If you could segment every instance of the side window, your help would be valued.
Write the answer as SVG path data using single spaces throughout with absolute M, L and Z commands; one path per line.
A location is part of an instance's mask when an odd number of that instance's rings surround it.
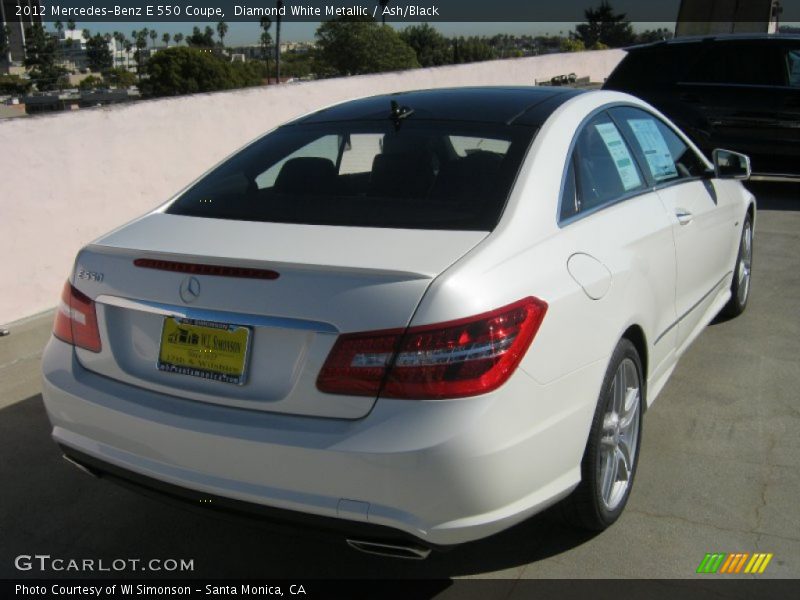
M 505 155 L 510 146 L 510 142 L 503 140 L 498 140 L 483 138 L 451 135 L 449 139 L 452 146 L 457 155 L 462 158 L 479 151 L 487 151 Z
M 787 80 L 789 87 L 800 87 L 800 49 L 792 49 L 787 51 L 786 56 Z
M 561 202 L 561 218 L 564 219 L 612 202 L 625 195 L 645 187 L 644 179 L 640 173 L 633 155 L 616 125 L 611 120 L 606 113 L 602 113 L 585 124 L 576 139 L 566 174 L 566 181 Z
M 261 189 L 273 187 L 279 174 L 286 163 L 293 159 L 302 158 L 320 158 L 329 160 L 334 166 L 338 157 L 340 141 L 340 137 L 336 135 L 326 135 L 315 140 L 307 145 L 300 148 L 280 161 L 272 165 L 270 168 L 256 176 L 255 181 L 258 188 Z
M 689 146 L 668 126 L 656 117 L 640 109 L 625 107 L 611 109 L 611 113 L 624 129 L 634 145 L 634 150 L 640 157 L 643 164 L 656 184 L 664 183 L 702 176 L 706 169 L 705 164 Z

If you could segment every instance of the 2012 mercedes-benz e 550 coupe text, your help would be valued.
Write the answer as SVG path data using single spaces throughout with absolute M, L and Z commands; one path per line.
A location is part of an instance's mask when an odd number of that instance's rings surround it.
M 628 94 L 602 91 L 584 93 L 557 88 L 469 88 L 411 92 L 351 101 L 297 119 L 250 143 L 158 209 L 82 248 L 63 294 L 43 363 L 44 397 L 55 439 L 68 459 L 87 469 L 195 501 L 213 497 L 213 505 L 342 528 L 353 547 L 383 554 L 421 558 L 432 548 L 476 540 L 499 532 L 563 499 L 567 515 L 590 529 L 605 529 L 619 517 L 630 495 L 639 457 L 643 413 L 661 391 L 684 351 L 718 312 L 742 313 L 749 297 L 755 200 L 739 181 L 750 174 L 747 156 L 719 149 L 712 163 L 658 111 Z

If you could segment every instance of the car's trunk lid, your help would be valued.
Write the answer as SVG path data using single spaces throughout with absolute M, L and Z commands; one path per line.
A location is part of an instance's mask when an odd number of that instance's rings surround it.
M 401 328 L 407 325 L 431 281 L 488 235 L 484 232 L 436 231 L 317 226 L 208 219 L 153 213 L 90 244 L 78 255 L 74 285 L 96 302 L 103 348 L 100 354 L 78 349 L 79 361 L 89 370 L 140 387 L 195 400 L 257 410 L 340 418 L 360 418 L 368 413 L 376 398 L 327 395 L 316 390 L 316 377 L 339 333 Z M 165 319 L 172 318 L 245 326 L 249 331 L 246 371 L 242 385 L 158 369 Z M 191 265 L 210 265 L 276 271 L 280 276 L 274 280 L 201 274 L 135 266 L 137 258 Z M 199 285 L 194 294 L 180 294 L 192 276 Z

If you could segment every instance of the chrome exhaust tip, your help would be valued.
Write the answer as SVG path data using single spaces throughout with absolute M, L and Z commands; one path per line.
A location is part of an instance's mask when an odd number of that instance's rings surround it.
M 62 454 L 62 458 L 67 462 L 81 471 L 95 478 L 100 478 L 99 474 L 95 471 L 72 458 L 65 454 Z
M 352 548 L 361 552 L 377 556 L 415 560 L 423 560 L 430 556 L 431 550 L 420 546 L 408 545 L 401 545 L 368 541 L 360 540 L 347 539 L 346 542 Z

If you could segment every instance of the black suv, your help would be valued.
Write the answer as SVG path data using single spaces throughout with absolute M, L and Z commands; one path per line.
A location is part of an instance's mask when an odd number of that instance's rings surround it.
M 682 128 L 709 157 L 713 148 L 725 148 L 748 154 L 751 159 L 754 178 L 800 179 L 800 35 L 733 35 L 696 38 L 682 38 L 629 48 L 625 57 L 605 82 L 604 89 L 629 92 L 649 102 L 666 114 Z

